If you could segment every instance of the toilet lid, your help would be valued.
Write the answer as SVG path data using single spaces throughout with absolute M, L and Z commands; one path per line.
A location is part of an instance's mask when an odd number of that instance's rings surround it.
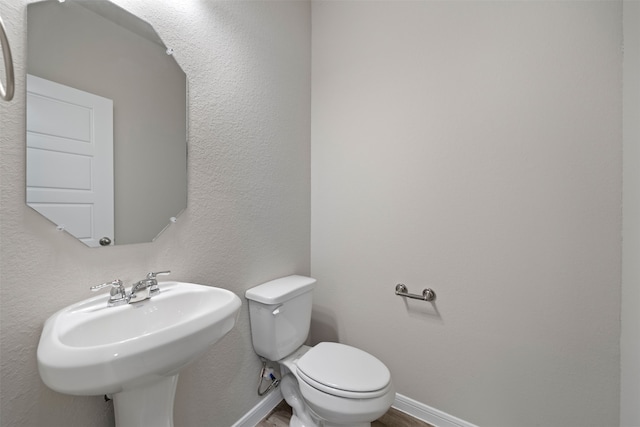
M 353 393 L 359 393 L 384 392 L 385 387 L 389 385 L 391 378 L 388 368 L 379 360 L 366 352 L 350 346 L 338 343 L 323 342 L 315 346 L 297 361 L 297 370 L 301 378 L 311 385 L 331 393 L 335 391 L 343 391 Z

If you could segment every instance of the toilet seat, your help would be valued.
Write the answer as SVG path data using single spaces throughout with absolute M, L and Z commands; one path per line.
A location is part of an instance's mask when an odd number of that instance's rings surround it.
M 391 382 L 391 376 L 387 367 L 379 360 L 373 356 L 359 349 L 346 345 L 338 343 L 323 342 L 312 348 L 296 361 L 296 371 L 299 378 L 311 386 L 319 390 L 332 395 L 346 398 L 361 399 L 368 399 L 381 396 L 388 392 Z

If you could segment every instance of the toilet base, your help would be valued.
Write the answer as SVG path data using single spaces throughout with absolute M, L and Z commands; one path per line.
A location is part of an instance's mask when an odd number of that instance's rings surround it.
M 297 381 L 291 373 L 290 373 L 283 376 L 280 383 L 281 391 L 284 398 L 287 403 L 292 409 L 293 414 L 291 418 L 289 426 L 292 427 L 320 427 L 320 425 L 314 421 L 308 410 L 298 387 Z

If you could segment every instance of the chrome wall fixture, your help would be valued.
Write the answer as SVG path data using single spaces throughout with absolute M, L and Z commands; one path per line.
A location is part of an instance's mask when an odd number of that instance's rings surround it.
M 403 284 L 397 284 L 395 288 L 395 294 L 399 296 L 408 298 L 421 300 L 430 302 L 435 300 L 436 296 L 435 292 L 429 288 L 424 289 L 422 295 L 408 293 L 407 287 Z
M 13 98 L 15 85 L 13 63 L 9 44 L 4 25 L 0 16 L 0 43 L 4 60 L 6 79 L 6 88 L 0 81 L 0 98 L 9 101 Z

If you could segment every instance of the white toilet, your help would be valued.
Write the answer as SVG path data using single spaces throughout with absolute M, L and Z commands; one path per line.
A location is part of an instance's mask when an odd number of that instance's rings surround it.
M 290 427 L 370 427 L 372 421 L 380 417 L 389 409 L 395 398 L 395 392 L 390 373 L 386 366 L 375 357 L 359 349 L 339 343 L 322 342 L 313 347 L 303 345 L 309 332 L 312 304 L 312 290 L 317 280 L 308 277 L 293 275 L 268 282 L 246 291 L 245 296 L 249 301 L 252 341 L 256 353 L 263 358 L 279 363 L 282 371 L 281 390 L 286 401 L 293 409 L 293 416 L 290 423 Z

